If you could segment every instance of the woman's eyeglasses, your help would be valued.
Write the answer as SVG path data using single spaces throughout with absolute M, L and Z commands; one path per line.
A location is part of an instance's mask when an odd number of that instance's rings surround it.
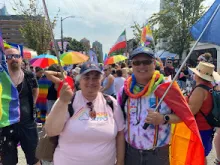
M 88 102 L 87 105 L 88 108 L 90 108 L 90 112 L 89 113 L 90 118 L 92 118 L 94 120 L 96 117 L 96 111 L 94 110 L 94 106 L 92 102 Z
M 153 60 L 144 60 L 140 61 L 132 61 L 132 63 L 134 66 L 138 66 L 142 64 L 144 65 L 148 65 L 152 64 Z

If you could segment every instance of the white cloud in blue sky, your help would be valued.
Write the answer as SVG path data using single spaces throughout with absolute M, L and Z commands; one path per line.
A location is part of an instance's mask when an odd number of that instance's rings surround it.
M 60 38 L 60 17 L 64 17 L 72 15 L 83 17 L 81 18 L 71 18 L 67 19 L 63 22 L 64 36 L 67 37 L 71 37 L 75 38 L 79 40 L 85 37 L 90 40 L 91 44 L 96 40 L 102 43 L 104 52 L 108 52 L 110 48 L 115 42 L 117 38 L 122 32 L 126 27 L 127 33 L 127 39 L 133 38 L 132 31 L 130 28 L 134 21 L 141 23 L 145 22 L 152 14 L 159 11 L 160 0 L 46 0 L 48 8 L 49 14 L 51 18 L 56 15 L 58 9 L 60 9 L 59 18 L 56 27 L 54 31 L 56 38 Z M 13 10 L 11 9 L 11 5 L 8 0 L 5 0 L 6 6 L 10 14 L 14 14 Z M 205 5 L 210 6 L 214 0 L 206 0 Z M 42 0 L 38 0 L 39 3 L 42 4 Z M 24 4 L 28 0 L 23 0 Z

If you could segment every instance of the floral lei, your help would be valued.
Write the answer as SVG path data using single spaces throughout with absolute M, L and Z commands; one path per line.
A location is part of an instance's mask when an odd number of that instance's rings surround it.
M 155 71 L 153 75 L 151 80 L 149 82 L 144 88 L 142 91 L 138 91 L 136 84 L 136 79 L 134 75 L 133 75 L 126 80 L 124 85 L 124 89 L 127 95 L 132 98 L 139 98 L 143 96 L 149 96 L 157 87 L 163 80 L 164 79 L 164 75 L 159 72 L 160 71 Z

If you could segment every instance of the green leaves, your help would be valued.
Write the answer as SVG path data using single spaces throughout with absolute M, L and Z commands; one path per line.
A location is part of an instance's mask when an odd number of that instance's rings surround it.
M 189 49 L 190 43 L 192 39 L 189 32 L 190 27 L 199 19 L 204 12 L 204 8 L 201 3 L 205 0 L 166 0 L 165 2 L 165 6 L 164 10 L 160 11 L 161 12 L 155 14 L 150 18 L 150 22 L 154 25 L 158 24 L 159 25 L 158 32 L 158 37 L 161 38 L 166 38 L 168 42 L 168 45 L 165 49 L 178 54 L 181 56 L 184 50 L 185 50 Z
M 13 4 L 16 4 L 13 8 L 17 13 L 18 14 L 22 15 L 24 18 L 25 23 L 21 26 L 20 31 L 26 42 L 25 46 L 26 46 L 37 51 L 38 54 L 41 54 L 46 53 L 49 48 L 49 44 L 51 40 L 51 32 L 47 24 L 47 21 L 43 15 L 43 9 L 38 6 L 38 1 L 36 0 L 29 0 L 29 2 L 27 6 L 23 4 L 22 0 L 14 0 Z M 58 15 L 58 13 L 52 21 L 52 27 L 55 27 L 56 20 Z
M 190 43 L 192 40 L 191 36 L 189 32 L 190 27 L 200 18 L 205 11 L 206 9 L 202 4 L 203 0 L 165 0 L 165 4 L 164 9 L 157 13 L 153 14 L 149 20 L 148 20 L 151 25 L 158 28 L 153 30 L 153 36 L 155 41 L 157 41 L 157 39 L 165 39 L 167 42 L 166 47 L 162 47 L 159 49 L 164 49 L 174 53 L 179 54 L 181 59 L 181 57 L 182 53 L 190 47 Z M 133 33 L 136 41 L 140 42 L 141 31 L 142 27 L 136 23 L 134 23 L 134 25 L 130 28 L 133 28 Z
M 69 49 L 75 51 L 85 51 L 85 48 L 83 44 L 75 39 L 73 39 L 70 37 L 66 38 L 64 38 L 64 40 L 69 42 L 68 50 Z

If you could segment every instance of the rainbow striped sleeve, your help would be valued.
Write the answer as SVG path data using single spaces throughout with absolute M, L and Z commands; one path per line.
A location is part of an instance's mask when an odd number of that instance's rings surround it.
M 52 83 L 46 78 L 42 78 L 38 81 L 39 87 L 39 93 L 38 98 L 36 103 L 36 107 L 40 110 L 47 110 L 47 100 L 48 90 Z

